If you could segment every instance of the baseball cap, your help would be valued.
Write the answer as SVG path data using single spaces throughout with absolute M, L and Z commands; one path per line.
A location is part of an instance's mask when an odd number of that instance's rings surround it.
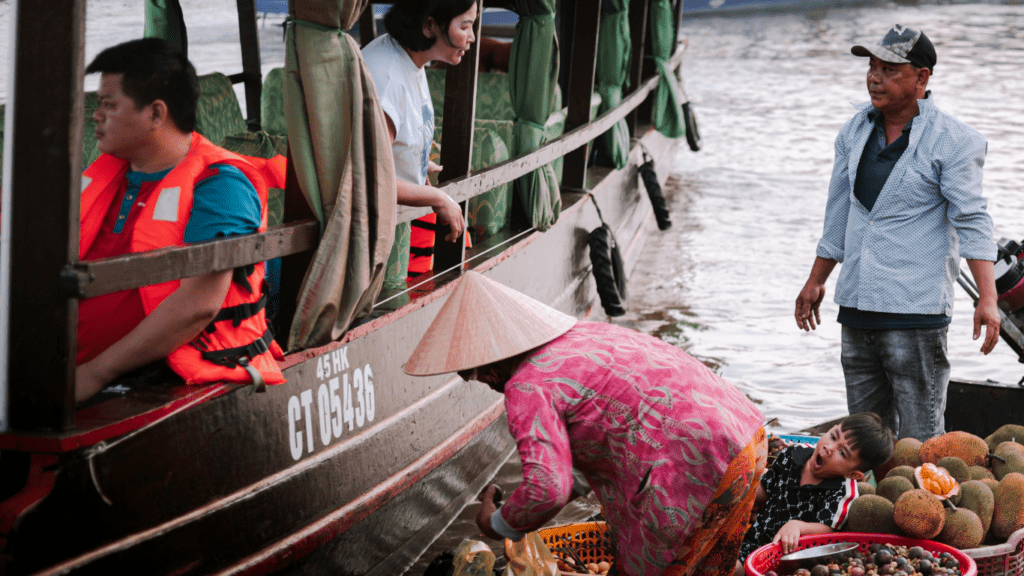
M 922 31 L 900 25 L 896 23 L 877 45 L 869 46 L 856 45 L 851 48 L 852 54 L 863 57 L 873 56 L 885 62 L 896 63 L 909 63 L 922 68 L 927 68 L 932 72 L 937 59 L 935 50 L 931 41 Z

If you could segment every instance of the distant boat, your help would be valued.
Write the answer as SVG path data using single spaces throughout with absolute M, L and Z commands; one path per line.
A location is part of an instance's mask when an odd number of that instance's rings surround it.
M 749 13 L 760 11 L 787 11 L 813 9 L 830 8 L 878 3 L 878 0 L 684 0 L 683 14 L 684 18 L 690 16 L 719 15 Z

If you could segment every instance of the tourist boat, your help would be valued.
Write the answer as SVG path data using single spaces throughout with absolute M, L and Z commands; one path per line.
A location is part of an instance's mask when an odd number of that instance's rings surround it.
M 659 116 L 659 97 L 678 97 L 674 80 L 685 48 L 676 42 L 682 0 L 603 1 L 629 7 L 631 14 L 599 9 L 599 0 L 563 0 L 558 44 L 570 64 L 564 88 L 566 106 L 549 114 L 540 146 L 505 160 L 492 136 L 491 166 L 474 169 L 474 141 L 481 127 L 472 98 L 484 84 L 475 43 L 460 65 L 443 72 L 442 188 L 465 205 L 559 159 L 563 176 L 547 206 L 555 210 L 546 224 L 525 216 L 435 255 L 434 272 L 377 292 L 372 281 L 340 291 L 354 319 L 328 322 L 326 343 L 290 346 L 282 365 L 288 382 L 257 393 L 254 385 L 187 386 L 161 366 L 151 366 L 120 379 L 82 406 L 73 401 L 78 299 L 277 258 L 282 258 L 281 309 L 273 320 L 278 338 L 307 330 L 314 322 L 296 311 L 296 302 L 321 255 L 339 251 L 321 235 L 322 223 L 304 192 L 291 116 L 288 120 L 289 180 L 281 197 L 283 217 L 265 233 L 96 261 L 77 260 L 80 179 L 89 133 L 90 95 L 82 93 L 86 0 L 16 3 L 13 85 L 6 110 L 3 174 L 0 390 L 0 574 L 279 574 L 400 575 L 490 479 L 515 447 L 506 429 L 502 398 L 481 384 L 463 382 L 453 374 L 418 379 L 403 374 L 403 364 L 465 269 L 475 270 L 581 319 L 599 313 L 587 236 L 604 221 L 617 238 L 627 275 L 653 226 L 652 205 L 640 184 L 639 167 L 649 157 L 663 183 L 683 139 L 651 129 Z M 348 44 L 332 40 L 360 14 L 363 45 L 374 35 L 375 22 L 366 0 L 292 0 L 290 34 L 320 33 L 333 46 Z M 602 76 L 596 41 L 602 18 L 617 18 L 633 44 L 619 70 L 631 88 L 595 114 L 595 66 Z M 237 0 L 244 69 L 229 79 L 245 84 L 248 129 L 261 127 L 261 78 L 255 0 Z M 614 128 L 625 138 L 620 165 L 594 163 L 589 143 Z M 376 215 L 387 226 L 408 222 L 426 211 L 405 208 Z M 381 225 L 375 247 L 386 256 L 391 234 Z M 325 110 L 313 120 L 335 120 L 351 110 Z M 225 76 L 203 77 L 203 98 Z M 547 83 L 531 79 L 531 98 L 538 101 Z M 369 294 L 372 311 L 359 314 L 359 294 Z M 211 107 L 233 100 L 230 86 Z M 363 165 L 371 171 L 380 161 L 369 155 Z M 679 113 L 676 99 L 660 115 Z M 554 22 L 544 14 L 530 20 Z

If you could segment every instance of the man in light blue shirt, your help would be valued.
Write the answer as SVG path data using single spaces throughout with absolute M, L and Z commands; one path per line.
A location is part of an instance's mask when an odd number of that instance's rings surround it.
M 987 355 L 998 341 L 1000 324 L 993 270 L 997 249 L 992 239 L 993 225 L 980 189 L 987 142 L 978 132 L 936 107 L 926 87 L 937 59 L 932 42 L 919 30 L 895 25 L 876 46 L 853 46 L 852 54 L 870 58 L 866 84 L 871 100 L 839 131 L 823 231 L 812 270 L 796 301 L 795 315 L 798 326 L 807 331 L 820 324 L 819 306 L 825 294 L 824 283 L 837 263 L 842 263 L 835 296 L 842 328 L 842 356 L 849 412 L 876 411 L 899 436 L 925 439 L 943 433 L 949 366 L 946 356 L 946 331 L 950 321 L 960 260 L 965 257 L 981 294 L 974 318 L 974 339 L 979 338 L 982 324 L 987 329 L 981 351 Z

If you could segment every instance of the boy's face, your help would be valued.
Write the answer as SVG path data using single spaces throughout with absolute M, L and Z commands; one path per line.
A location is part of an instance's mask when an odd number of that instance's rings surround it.
M 808 463 L 812 475 L 820 479 L 844 477 L 859 480 L 864 479 L 864 473 L 859 469 L 862 463 L 858 450 L 852 449 L 840 426 L 836 425 L 820 438 Z

